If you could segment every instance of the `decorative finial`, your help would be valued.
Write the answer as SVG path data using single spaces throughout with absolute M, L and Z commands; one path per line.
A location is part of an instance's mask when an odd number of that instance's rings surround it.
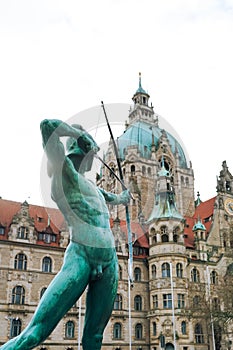
M 141 72 L 139 72 L 139 89 L 141 89 L 142 88 L 141 83 Z

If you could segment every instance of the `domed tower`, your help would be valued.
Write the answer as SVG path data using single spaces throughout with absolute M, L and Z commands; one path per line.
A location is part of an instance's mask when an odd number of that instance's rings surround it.
M 194 211 L 194 178 L 193 171 L 190 165 L 188 167 L 186 156 L 180 144 L 174 136 L 166 130 L 159 127 L 159 117 L 154 111 L 153 104 L 149 105 L 149 94 L 142 88 L 141 75 L 139 75 L 139 86 L 132 98 L 134 104 L 130 107 L 128 119 L 124 133 L 117 140 L 119 155 L 124 175 L 125 184 L 129 187 L 135 199 L 131 204 L 131 218 L 135 221 L 142 219 L 148 220 L 149 216 L 154 205 L 156 184 L 158 180 L 158 173 L 162 166 L 162 159 L 164 168 L 170 173 L 170 181 L 176 194 L 177 207 L 182 215 L 192 215 Z M 103 168 L 101 178 L 98 184 L 108 190 L 120 191 L 120 185 L 113 181 L 112 175 L 107 169 Z M 105 162 L 117 173 L 116 159 L 110 142 L 109 149 L 105 156 Z M 116 213 L 117 208 L 110 208 L 111 212 L 113 216 L 121 218 L 121 212 Z M 113 188 L 113 182 L 115 187 Z

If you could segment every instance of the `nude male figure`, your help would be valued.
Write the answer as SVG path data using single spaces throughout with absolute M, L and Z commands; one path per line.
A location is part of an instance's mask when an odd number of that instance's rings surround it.
M 62 268 L 52 281 L 41 299 L 29 325 L 24 329 L 20 335 L 4 344 L 0 350 L 28 350 L 34 348 L 44 341 L 54 329 L 58 323 L 79 298 L 88 285 L 85 320 L 82 342 L 83 350 L 100 350 L 102 345 L 103 333 L 111 314 L 117 290 L 118 276 L 118 265 L 114 243 L 114 238 L 111 231 L 109 221 L 109 215 L 106 202 L 113 204 L 127 204 L 129 200 L 129 191 L 124 191 L 118 195 L 106 192 L 84 177 L 84 173 L 90 170 L 94 155 L 99 149 L 92 137 L 80 126 L 71 126 L 58 120 L 45 120 L 41 121 L 41 131 L 45 150 L 48 160 L 48 173 L 51 178 L 51 196 L 63 214 L 70 229 L 70 242 L 66 250 Z M 65 155 L 64 145 L 59 138 L 68 136 L 68 155 Z

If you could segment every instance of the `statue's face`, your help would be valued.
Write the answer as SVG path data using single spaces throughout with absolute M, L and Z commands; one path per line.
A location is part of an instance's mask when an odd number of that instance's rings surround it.
M 91 170 L 93 162 L 94 154 L 93 152 L 90 152 L 84 156 L 80 156 L 79 154 L 75 154 L 73 151 L 72 154 L 69 154 L 69 157 L 74 165 L 75 168 L 79 173 L 83 174 Z

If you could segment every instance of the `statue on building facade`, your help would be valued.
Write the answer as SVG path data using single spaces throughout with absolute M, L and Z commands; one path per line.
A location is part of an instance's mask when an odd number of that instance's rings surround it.
M 27 350 L 35 348 L 47 338 L 62 318 L 77 301 L 88 285 L 85 320 L 82 342 L 83 350 L 97 350 L 101 349 L 103 333 L 111 314 L 117 290 L 118 278 L 118 263 L 116 254 L 114 238 L 110 229 L 109 214 L 106 202 L 116 205 L 128 203 L 130 195 L 127 190 L 118 195 L 106 192 L 84 177 L 84 173 L 90 170 L 93 162 L 93 158 L 99 148 L 93 138 L 79 125 L 71 126 L 58 120 L 46 120 L 41 121 L 41 129 L 43 144 L 48 160 L 48 174 L 51 179 L 51 196 L 63 214 L 70 229 L 70 242 L 66 250 L 62 268 L 52 281 L 43 295 L 37 308 L 29 324 L 20 335 L 4 344 L 0 350 Z M 64 147 L 61 141 L 61 137 L 68 137 L 67 144 L 68 153 L 66 156 Z

